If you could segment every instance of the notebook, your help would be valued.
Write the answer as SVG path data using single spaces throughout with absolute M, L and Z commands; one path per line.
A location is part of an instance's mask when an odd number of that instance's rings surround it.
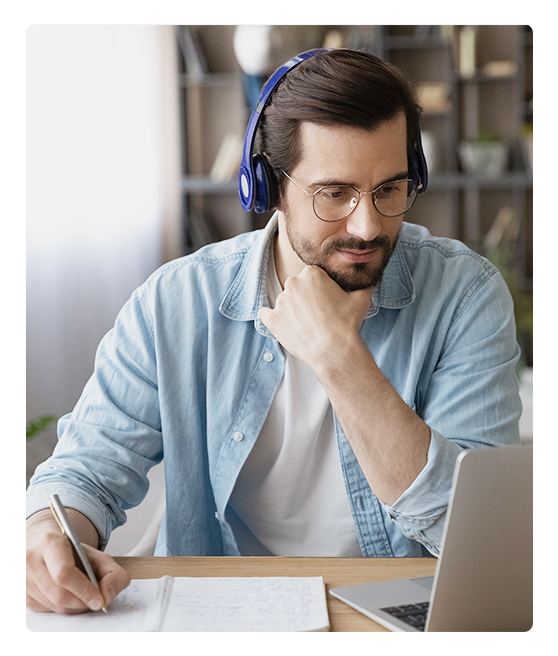
M 104 615 L 103 611 L 71 615 L 57 615 L 50 613 L 36 613 L 27 609 L 27 628 L 33 631 L 185 631 L 274 632 L 329 631 L 329 623 L 323 577 L 175 577 L 165 576 L 159 579 L 134 579 L 128 587 L 117 596 Z
M 331 594 L 392 631 L 528 631 L 532 625 L 533 591 L 533 462 L 532 445 L 517 445 L 461 452 L 457 461 L 442 542 L 442 548 L 434 577 L 428 577 L 362 584 L 331 589 Z

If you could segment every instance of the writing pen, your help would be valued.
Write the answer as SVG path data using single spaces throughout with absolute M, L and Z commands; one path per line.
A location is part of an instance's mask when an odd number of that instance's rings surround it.
M 50 495 L 50 508 L 63 534 L 67 536 L 74 548 L 89 579 L 97 588 L 100 593 L 100 588 L 90 563 L 86 555 L 82 545 L 73 526 L 70 521 L 63 505 L 57 494 Z M 103 612 L 107 612 L 105 603 L 103 597 L 103 604 L 102 608 Z

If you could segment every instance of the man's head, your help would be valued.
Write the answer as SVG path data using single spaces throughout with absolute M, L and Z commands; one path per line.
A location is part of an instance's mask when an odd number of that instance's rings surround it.
M 265 153 L 277 182 L 276 206 L 279 211 L 279 267 L 285 275 L 295 275 L 305 263 L 321 266 L 345 291 L 376 286 L 396 245 L 403 216 L 386 217 L 379 213 L 371 192 L 384 183 L 411 177 L 409 161 L 414 155 L 420 109 L 415 101 L 412 89 L 398 70 L 371 55 L 347 50 L 336 50 L 307 60 L 291 71 L 274 92 L 270 103 L 265 109 L 259 130 L 259 151 Z M 334 183 L 351 186 L 362 192 L 360 202 L 346 218 L 328 223 L 316 215 L 313 195 L 320 187 Z
M 398 68 L 368 53 L 344 49 L 335 49 L 308 59 L 297 66 L 288 73 L 273 92 L 260 120 L 256 140 L 255 152 L 264 153 L 272 169 L 277 192 L 281 193 L 287 182 L 281 171 L 291 172 L 297 164 L 301 154 L 300 125 L 305 122 L 328 126 L 341 125 L 373 130 L 382 123 L 403 112 L 406 118 L 407 127 L 406 144 L 408 160 L 413 160 L 419 128 L 420 107 L 417 102 L 414 90 Z

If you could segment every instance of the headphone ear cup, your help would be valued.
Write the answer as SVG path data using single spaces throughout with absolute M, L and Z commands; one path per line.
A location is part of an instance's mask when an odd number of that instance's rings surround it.
M 274 208 L 278 201 L 278 193 L 275 175 L 267 159 L 264 155 L 258 154 L 253 156 L 253 165 L 255 173 L 254 212 L 259 213 L 263 213 Z
M 426 191 L 428 184 L 428 171 L 426 159 L 423 149 L 420 131 L 418 131 L 417 140 L 415 144 L 414 158 L 410 169 L 413 173 L 412 177 L 418 182 L 422 183 L 422 186 L 418 193 L 423 193 Z

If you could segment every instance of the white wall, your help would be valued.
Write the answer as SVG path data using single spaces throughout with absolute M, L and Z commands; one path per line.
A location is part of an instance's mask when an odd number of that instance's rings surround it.
M 71 410 L 92 370 L 95 350 L 101 337 L 112 326 L 117 312 L 132 292 L 163 260 L 180 254 L 179 205 L 179 140 L 173 31 L 171 27 L 106 25 L 92 26 L 64 26 L 36 25 L 27 30 L 27 421 L 45 414 L 61 415 Z M 49 455 L 56 441 L 54 428 L 31 441 L 27 446 L 28 474 Z

